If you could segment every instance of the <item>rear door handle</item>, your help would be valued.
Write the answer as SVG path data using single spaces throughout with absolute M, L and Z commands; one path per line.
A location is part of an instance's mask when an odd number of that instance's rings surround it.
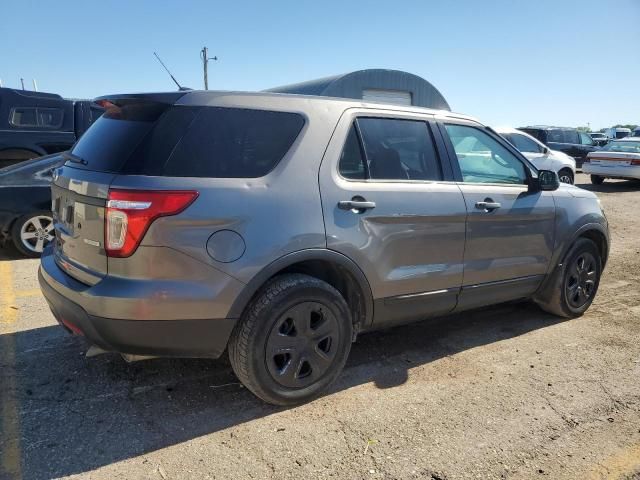
M 338 208 L 345 210 L 357 210 L 366 211 L 364 210 L 372 209 L 376 207 L 376 203 L 371 201 L 359 200 L 347 200 L 343 201 L 338 201 Z
M 478 209 L 486 211 L 492 211 L 501 207 L 501 205 L 499 202 L 495 202 L 494 203 L 492 199 L 485 199 L 484 201 L 480 201 L 475 203 L 475 208 Z

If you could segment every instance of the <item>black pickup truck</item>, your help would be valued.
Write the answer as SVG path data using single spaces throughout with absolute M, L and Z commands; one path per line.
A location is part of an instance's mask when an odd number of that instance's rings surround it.
M 0 88 L 0 168 L 5 167 L 32 158 L 68 150 L 87 129 L 104 111 L 101 106 L 90 101 L 65 99 L 56 94 L 6 88 Z

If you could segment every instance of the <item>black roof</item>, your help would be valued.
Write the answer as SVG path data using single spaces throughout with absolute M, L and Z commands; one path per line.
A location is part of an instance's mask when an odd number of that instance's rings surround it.
M 16 95 L 24 97 L 32 98 L 55 99 L 62 99 L 62 97 L 58 94 L 44 92 L 25 90 L 9 88 L 4 87 L 0 89 L 0 96 L 9 95 Z

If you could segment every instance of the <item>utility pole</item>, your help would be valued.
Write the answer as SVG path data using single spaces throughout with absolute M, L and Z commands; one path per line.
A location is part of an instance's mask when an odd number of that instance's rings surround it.
M 203 62 L 204 85 L 204 89 L 208 91 L 208 61 L 211 60 L 216 61 L 218 60 L 217 56 L 212 57 L 208 57 L 208 49 L 206 46 L 201 49 L 200 55 Z

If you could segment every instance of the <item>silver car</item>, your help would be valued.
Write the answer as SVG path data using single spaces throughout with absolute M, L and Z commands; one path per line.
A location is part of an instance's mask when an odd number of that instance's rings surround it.
M 443 111 L 300 95 L 191 91 L 160 94 L 118 95 L 98 99 L 107 110 L 68 153 L 65 165 L 55 171 L 51 197 L 56 239 L 44 252 L 39 273 L 41 288 L 60 324 L 100 349 L 139 356 L 219 357 L 227 348 L 234 371 L 247 388 L 268 403 L 294 405 L 317 396 L 338 377 L 358 333 L 516 299 L 534 299 L 544 310 L 566 317 L 579 317 L 593 302 L 609 250 L 608 224 L 595 194 L 560 183 L 555 172 L 538 170 L 502 137 L 470 117 Z

